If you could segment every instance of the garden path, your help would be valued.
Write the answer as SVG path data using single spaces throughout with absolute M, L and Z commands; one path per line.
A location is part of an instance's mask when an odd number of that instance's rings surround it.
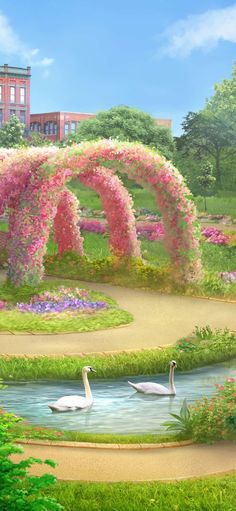
M 89 287 L 97 291 L 102 291 L 116 300 L 121 308 L 125 309 L 133 314 L 134 320 L 131 324 L 117 328 L 92 332 L 64 334 L 20 334 L 12 335 L 12 333 L 0 335 L 0 354 L 8 354 L 51 355 L 88 353 L 116 351 L 128 349 L 136 349 L 151 348 L 173 344 L 180 337 L 189 335 L 196 325 L 201 326 L 209 325 L 213 328 L 223 329 L 226 327 L 236 332 L 236 303 L 228 303 L 184 296 L 164 295 L 156 292 L 139 289 L 130 289 L 107 284 L 87 283 Z M 86 286 L 82 281 L 81 286 Z
M 177 480 L 195 477 L 202 477 L 212 474 L 218 474 L 236 470 L 236 443 L 223 442 L 212 445 L 190 445 L 182 447 L 130 449 L 72 447 L 33 445 L 24 445 L 24 457 L 29 456 L 44 459 L 52 459 L 59 464 L 54 471 L 49 467 L 43 465 L 36 466 L 31 469 L 32 474 L 40 475 L 46 472 L 53 472 L 59 479 L 70 480 L 110 482 L 125 481 Z M 13 461 L 22 459 L 22 455 L 14 455 Z

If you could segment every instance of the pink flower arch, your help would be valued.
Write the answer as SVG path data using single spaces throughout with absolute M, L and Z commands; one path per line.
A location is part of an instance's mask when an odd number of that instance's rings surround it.
M 132 200 L 115 173 L 118 169 L 154 193 L 162 217 L 166 234 L 165 241 L 173 266 L 175 279 L 187 281 L 199 279 L 201 268 L 196 211 L 189 192 L 180 173 L 159 154 L 139 144 L 125 143 L 105 140 L 97 142 L 83 143 L 77 146 L 60 150 L 53 148 L 19 151 L 13 156 L 4 154 L 0 169 L 0 188 L 2 192 L 0 200 L 0 214 L 7 206 L 11 208 L 10 223 L 10 235 L 9 276 L 15 285 L 29 284 L 34 285 L 38 283 L 43 274 L 43 259 L 51 226 L 54 220 L 56 238 L 60 253 L 71 248 L 83 255 L 82 239 L 78 228 L 77 203 L 73 195 L 65 189 L 65 185 L 71 178 L 76 178 L 99 193 L 107 216 L 110 235 L 110 246 L 113 253 L 120 256 L 140 256 L 140 248 L 136 233 Z

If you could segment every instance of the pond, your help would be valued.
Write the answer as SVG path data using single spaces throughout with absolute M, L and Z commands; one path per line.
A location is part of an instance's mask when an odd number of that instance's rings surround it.
M 144 433 L 164 433 L 165 429 L 161 424 L 165 421 L 170 419 L 169 413 L 178 413 L 185 397 L 189 404 L 204 396 L 212 396 L 216 391 L 215 383 L 222 384 L 228 376 L 236 379 L 236 358 L 228 362 L 180 373 L 177 368 L 175 372 L 175 383 L 177 392 L 177 396 L 164 396 L 144 395 L 136 392 L 127 384 L 127 380 L 134 382 L 151 381 L 166 385 L 168 381 L 168 374 L 136 377 L 128 377 L 116 379 L 91 380 L 91 387 L 94 400 L 93 406 L 89 409 L 80 411 L 61 413 L 52 413 L 48 405 L 60 397 L 68 395 L 84 395 L 83 382 L 67 381 L 7 382 L 9 387 L 0 393 L 0 406 L 9 411 L 26 418 L 30 423 L 65 430 L 78 430 L 82 432 L 125 434 Z

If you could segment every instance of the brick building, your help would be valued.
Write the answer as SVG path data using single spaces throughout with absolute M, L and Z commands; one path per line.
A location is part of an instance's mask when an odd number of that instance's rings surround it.
M 8 121 L 12 115 L 16 115 L 25 126 L 26 130 L 29 130 L 30 126 L 30 87 L 31 67 L 23 68 L 8 66 L 8 64 L 4 64 L 3 66 L 0 66 L 0 128 L 2 128 L 4 122 Z
M 8 121 L 12 115 L 16 115 L 25 126 L 26 130 L 26 136 L 28 136 L 30 131 L 40 132 L 52 141 L 63 140 L 68 134 L 76 131 L 79 123 L 84 120 L 96 117 L 96 115 L 91 113 L 65 112 L 55 112 L 36 114 L 30 114 L 30 89 L 31 67 L 26 68 L 14 67 L 5 64 L 0 67 L 0 128 L 2 128 L 4 122 Z M 156 123 L 171 129 L 171 119 L 156 119 Z
M 40 132 L 52 141 L 62 140 L 70 133 L 76 132 L 79 123 L 84 120 L 96 117 L 96 115 L 88 113 L 68 112 L 51 112 L 53 113 L 31 114 L 30 117 L 30 131 Z M 169 119 L 156 119 L 156 124 L 169 128 L 171 130 L 172 121 Z
M 30 116 L 30 130 L 36 132 L 40 132 L 49 138 L 51 141 L 62 140 L 70 133 L 74 133 L 77 129 L 79 122 L 88 119 L 96 117 L 95 114 L 78 113 L 64 112 L 50 112 L 52 113 L 32 114 Z

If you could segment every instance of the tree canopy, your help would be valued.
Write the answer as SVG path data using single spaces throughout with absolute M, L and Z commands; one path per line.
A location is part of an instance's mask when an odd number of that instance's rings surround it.
M 18 146 L 25 145 L 25 140 L 23 134 L 24 136 L 25 125 L 21 123 L 19 119 L 14 114 L 7 123 L 6 121 L 3 126 L 0 130 L 0 147 L 9 148 L 17 147 Z
M 175 142 L 169 129 L 156 124 L 156 120 L 148 114 L 137 109 L 131 108 L 127 106 L 114 107 L 107 111 L 100 111 L 95 118 L 86 120 L 81 122 L 76 133 L 68 136 L 66 143 L 70 144 L 87 140 L 90 141 L 103 138 L 107 139 L 114 138 L 123 141 L 138 141 L 148 146 L 158 149 L 166 158 L 171 159 L 175 149 Z
M 216 186 L 222 189 L 222 182 L 223 174 L 230 169 L 231 173 L 235 167 L 236 145 L 236 67 L 233 67 L 232 79 L 223 80 L 223 82 L 215 85 L 215 94 L 206 103 L 205 107 L 198 112 L 189 112 L 184 119 L 182 124 L 183 128 L 183 135 L 176 140 L 178 150 L 184 155 L 199 160 L 200 165 L 204 158 L 210 159 L 214 166 L 214 174 L 216 178 Z

